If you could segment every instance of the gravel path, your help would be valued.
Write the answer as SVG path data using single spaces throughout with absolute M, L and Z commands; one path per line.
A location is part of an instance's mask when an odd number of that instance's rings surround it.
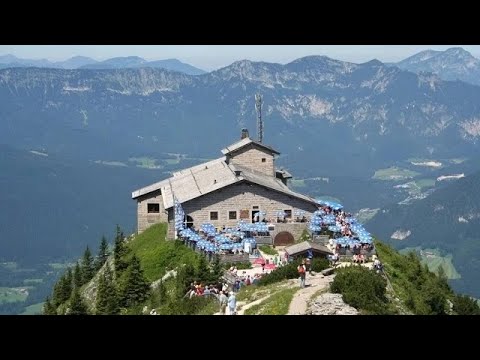
M 307 273 L 306 282 L 306 287 L 296 292 L 290 305 L 287 315 L 303 315 L 307 313 L 308 304 L 311 300 L 311 297 L 318 291 L 322 289 L 326 289 L 333 280 L 334 276 L 324 276 L 319 273 L 314 276 L 309 276 Z M 298 287 L 299 285 L 299 281 L 298 279 L 294 281 Z

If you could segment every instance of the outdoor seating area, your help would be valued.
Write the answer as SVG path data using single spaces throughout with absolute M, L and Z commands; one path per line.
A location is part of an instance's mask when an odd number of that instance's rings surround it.
M 312 217 L 308 227 L 313 236 L 318 236 L 322 232 L 327 230 L 333 233 L 333 237 L 329 240 L 327 247 L 335 253 L 329 257 L 331 261 L 340 261 L 344 259 L 353 260 L 356 262 L 367 262 L 375 253 L 372 236 L 365 229 L 352 214 L 343 211 L 343 207 L 340 203 L 325 201 L 319 201 L 320 206 L 319 210 L 315 211 Z
M 248 255 L 253 253 L 257 246 L 254 236 L 258 235 L 264 236 L 269 234 L 267 224 L 261 222 L 253 223 L 239 222 L 236 228 L 217 229 L 213 224 L 207 223 L 202 224 L 198 230 L 186 227 L 184 222 L 185 214 L 180 203 L 175 199 L 175 228 L 180 239 L 188 246 L 206 255 L 210 261 L 213 260 L 213 255 L 247 255 L 247 256 L 239 257 L 239 261 L 248 260 Z M 228 262 L 228 258 L 224 257 L 224 262 Z
M 222 262 L 239 262 L 248 261 L 258 253 L 256 236 L 261 239 L 270 237 L 269 224 L 265 222 L 266 213 L 262 211 L 255 212 L 253 220 L 259 220 L 252 223 L 240 220 L 235 228 L 216 228 L 212 223 L 204 223 L 197 229 L 186 227 L 185 220 L 185 214 L 180 203 L 175 199 L 175 227 L 178 236 L 186 245 L 199 252 L 205 254 L 210 262 L 219 254 Z M 319 209 L 314 212 L 307 226 L 313 236 L 319 236 L 327 230 L 333 235 L 325 245 L 307 243 L 310 248 L 323 247 L 316 250 L 328 257 L 332 264 L 343 262 L 352 262 L 360 264 L 372 261 L 375 254 L 375 250 L 372 237 L 352 214 L 344 212 L 342 204 L 325 201 L 319 201 Z M 287 215 L 284 211 L 279 211 L 274 214 L 280 221 L 284 221 Z M 294 213 L 295 219 L 305 219 L 305 213 L 299 210 Z M 291 250 L 292 256 L 295 252 L 294 247 L 299 245 L 294 245 Z

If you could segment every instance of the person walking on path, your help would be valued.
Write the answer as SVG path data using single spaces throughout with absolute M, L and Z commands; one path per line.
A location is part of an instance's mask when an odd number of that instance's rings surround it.
M 221 291 L 219 297 L 220 307 L 220 311 L 221 315 L 225 315 L 226 311 L 226 307 L 228 302 L 228 298 L 227 297 L 224 293 L 225 292 Z
M 228 299 L 229 313 L 231 315 L 235 315 L 236 313 L 236 299 L 235 295 L 233 291 L 231 291 Z
M 300 287 L 303 288 L 305 287 L 306 273 L 305 259 L 304 261 L 303 259 L 302 264 L 299 265 L 297 269 L 298 269 L 299 276 L 300 278 Z

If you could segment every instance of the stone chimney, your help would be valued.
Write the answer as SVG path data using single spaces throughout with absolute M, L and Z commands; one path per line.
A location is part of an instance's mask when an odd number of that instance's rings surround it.
M 249 138 L 249 134 L 248 129 L 244 128 L 241 131 L 241 139 L 248 138 Z

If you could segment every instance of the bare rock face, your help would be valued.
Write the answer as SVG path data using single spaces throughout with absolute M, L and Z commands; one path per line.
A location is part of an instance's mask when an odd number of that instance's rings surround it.
M 307 311 L 307 315 L 358 315 L 358 311 L 354 308 L 350 306 L 343 302 L 342 296 L 343 295 L 339 294 L 326 293 L 321 295 L 315 300 L 312 303 L 309 310 Z

